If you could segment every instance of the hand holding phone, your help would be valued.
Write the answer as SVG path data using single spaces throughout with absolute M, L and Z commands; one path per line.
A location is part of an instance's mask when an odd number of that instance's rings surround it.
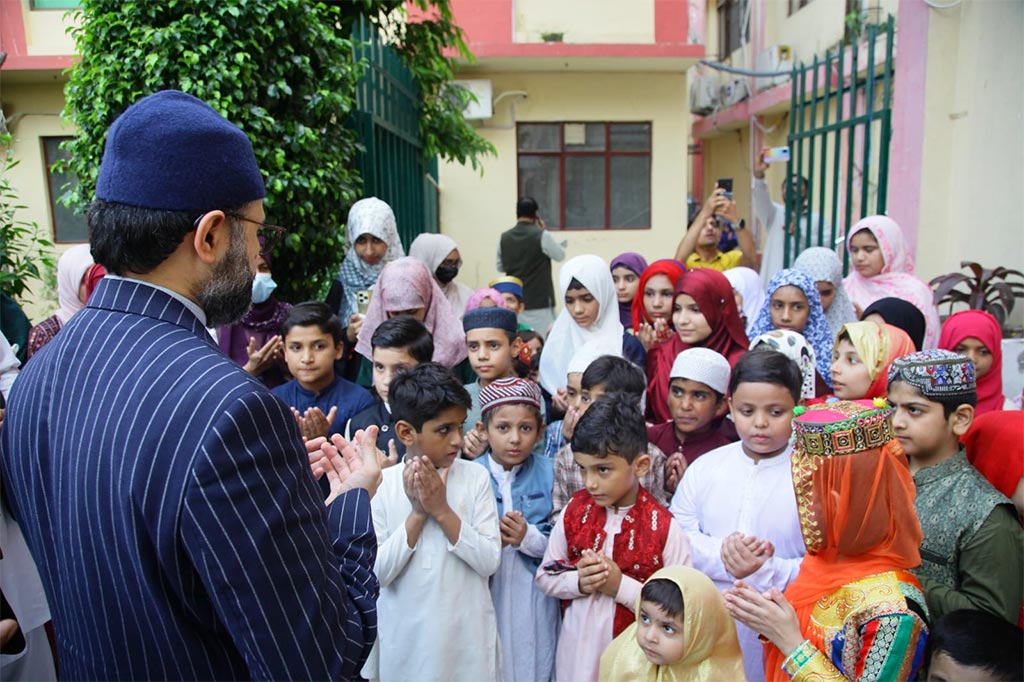
M 790 159 L 790 148 L 787 146 L 765 148 L 762 153 L 762 160 L 767 164 L 776 162 L 789 161 Z
M 733 178 L 721 178 L 717 180 L 717 187 L 720 189 L 725 190 L 724 195 L 727 198 L 731 200 L 733 197 Z

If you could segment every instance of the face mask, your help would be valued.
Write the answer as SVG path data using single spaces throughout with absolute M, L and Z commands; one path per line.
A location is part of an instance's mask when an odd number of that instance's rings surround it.
M 267 301 L 277 286 L 270 273 L 256 273 L 252 285 L 252 300 L 254 304 L 260 304 Z
M 451 282 L 457 275 L 459 271 L 459 267 L 449 266 L 445 266 L 441 265 L 435 270 L 435 274 L 438 280 L 441 284 L 446 284 Z

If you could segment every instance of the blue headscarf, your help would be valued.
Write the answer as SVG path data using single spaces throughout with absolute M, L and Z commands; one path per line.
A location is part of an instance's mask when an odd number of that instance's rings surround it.
M 783 269 L 773 276 L 768 285 L 764 302 L 748 334 L 752 339 L 774 329 L 771 317 L 771 299 L 776 290 L 784 286 L 794 286 L 800 289 L 807 299 L 810 309 L 808 319 L 802 334 L 814 349 L 817 372 L 831 388 L 831 378 L 830 371 L 833 349 L 833 337 L 826 317 L 822 307 L 819 293 L 815 282 L 808 274 L 792 269 Z

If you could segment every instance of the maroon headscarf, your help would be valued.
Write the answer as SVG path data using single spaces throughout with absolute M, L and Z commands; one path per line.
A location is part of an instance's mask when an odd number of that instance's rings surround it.
M 675 295 L 686 294 L 692 297 L 711 328 L 711 335 L 698 345 L 721 353 L 733 367 L 739 359 L 749 349 L 749 344 L 730 283 L 720 271 L 704 268 L 684 272 L 675 287 Z M 662 423 L 670 419 L 667 400 L 671 368 L 677 355 L 693 345 L 685 343 L 675 334 L 666 341 L 653 347 L 647 357 L 648 390 L 647 401 L 648 416 L 656 423 Z

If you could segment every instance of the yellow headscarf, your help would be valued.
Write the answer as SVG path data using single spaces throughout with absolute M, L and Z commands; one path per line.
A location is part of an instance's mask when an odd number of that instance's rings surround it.
M 702 573 L 692 568 L 683 566 L 671 566 L 659 570 L 647 580 L 671 580 L 680 589 L 683 599 L 683 627 L 684 657 L 673 665 L 652 665 L 637 643 L 637 623 L 633 623 L 610 644 L 601 657 L 599 678 L 600 682 L 618 682 L 627 680 L 641 682 L 709 682 L 721 680 L 745 680 L 743 660 L 736 633 L 735 625 L 725 608 L 724 600 L 712 581 Z M 640 601 L 638 597 L 635 611 L 639 622 Z
M 889 324 L 880 324 L 869 320 L 846 324 L 842 327 L 836 339 L 845 333 L 867 369 L 872 382 L 866 395 L 861 399 L 887 398 L 887 378 L 889 366 L 896 359 L 915 352 L 913 342 L 905 331 Z M 833 361 L 838 357 L 836 349 L 838 340 L 833 349 Z

